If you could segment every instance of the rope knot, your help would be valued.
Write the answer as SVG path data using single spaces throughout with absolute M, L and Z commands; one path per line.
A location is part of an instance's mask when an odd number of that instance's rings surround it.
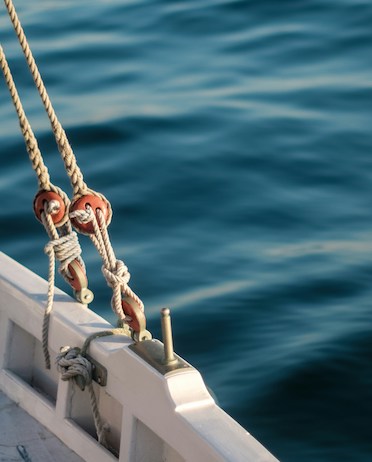
M 57 367 L 58 370 L 61 374 L 61 379 L 65 381 L 72 379 L 74 379 L 75 383 L 84 391 L 85 386 L 90 384 L 92 380 L 92 365 L 87 359 L 80 354 L 80 348 L 73 348 L 66 346 L 67 347 L 62 347 L 60 352 L 56 359 Z
M 85 266 L 82 261 L 80 256 L 82 252 L 78 239 L 77 232 L 72 231 L 67 234 L 57 239 L 51 240 L 44 248 L 45 253 L 51 258 L 55 257 L 60 263 L 59 271 L 64 278 L 67 279 L 72 277 L 69 271 L 68 266 L 72 261 L 77 260 L 81 263 L 85 270 Z
M 88 223 L 92 221 L 93 221 L 94 215 L 92 208 L 88 207 L 87 209 L 79 209 L 72 212 L 69 215 L 71 219 L 76 219 L 79 223 L 84 224 Z
M 105 266 L 102 266 L 102 272 L 104 276 L 109 287 L 114 288 L 118 286 L 126 287 L 129 282 L 130 278 L 130 274 L 128 269 L 124 262 L 120 260 L 116 260 L 114 271 L 109 269 Z
M 61 206 L 59 202 L 60 201 L 54 200 L 50 200 L 52 201 L 48 202 L 47 209 L 47 213 L 51 215 L 55 214 L 56 213 L 60 210 Z

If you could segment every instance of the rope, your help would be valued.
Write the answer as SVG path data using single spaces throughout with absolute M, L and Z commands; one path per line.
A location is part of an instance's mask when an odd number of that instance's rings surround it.
M 45 247 L 45 251 L 49 257 L 47 304 L 44 313 L 42 329 L 42 346 L 46 368 L 50 370 L 50 356 L 48 348 L 49 326 L 50 315 L 53 307 L 55 271 L 55 257 L 60 261 L 59 271 L 68 283 L 71 276 L 67 266 L 74 260 L 77 259 L 85 271 L 85 265 L 81 257 L 81 250 L 76 233 L 72 230 L 70 222 L 65 223 L 61 229 L 61 236 L 59 235 L 56 227 L 51 217 L 54 212 L 58 211 L 60 207 L 60 202 L 53 200 L 46 203 L 44 213 L 41 213 L 41 220 L 51 241 Z M 42 155 L 38 146 L 37 140 L 33 132 L 24 110 L 3 49 L 0 45 L 0 63 L 9 92 L 16 110 L 23 137 L 25 141 L 27 151 L 38 180 L 39 190 L 52 191 L 58 194 L 62 199 L 68 211 L 70 202 L 67 196 L 62 190 L 51 183 L 48 170 L 43 161 Z M 69 217 L 66 213 L 66 221 Z
M 36 138 L 29 123 L 24 110 L 15 84 L 3 49 L 0 44 L 0 62 L 4 77 L 17 113 L 22 134 L 24 138 L 27 150 L 33 169 L 36 173 L 38 179 L 39 189 L 51 190 L 51 185 L 48 170 L 44 163 Z
M 55 257 L 60 261 L 60 266 L 59 271 L 67 282 L 70 275 L 68 268 L 69 264 L 76 259 L 80 259 L 81 249 L 78 241 L 77 234 L 73 231 L 63 236 L 59 237 L 55 227 L 50 216 L 50 211 L 45 210 L 45 213 L 42 213 L 42 219 L 45 226 L 51 239 L 44 249 L 49 258 L 48 284 L 47 301 L 43 319 L 42 332 L 42 346 L 46 368 L 50 370 L 50 355 L 48 347 L 49 327 L 50 316 L 53 306 L 55 283 Z
M 80 354 L 80 349 L 78 348 L 62 347 L 59 354 L 56 358 L 57 368 L 61 374 L 61 378 L 63 381 L 67 381 L 73 378 L 80 388 L 84 391 L 86 385 L 92 382 L 92 366 L 88 359 L 87 359 Z
M 76 348 L 64 347 L 56 358 L 58 371 L 61 373 L 61 378 L 64 382 L 73 379 L 83 391 L 87 387 L 89 395 L 94 422 L 99 443 L 106 447 L 107 447 L 106 434 L 105 434 L 108 429 L 108 425 L 103 422 L 100 415 L 97 400 L 94 391 L 92 381 L 92 365 L 86 358 L 81 355 L 80 349 Z
M 13 0 L 3 0 L 7 9 L 14 28 L 28 65 L 51 124 L 58 148 L 61 155 L 68 175 L 70 179 L 73 190 L 75 196 L 86 194 L 89 189 L 84 181 L 82 173 L 77 164 L 75 156 L 66 134 L 61 124 L 58 119 L 53 107 L 30 48 L 25 34 L 12 1 Z
M 5 52 L 0 44 L 0 63 L 6 83 L 8 88 L 18 117 L 21 130 L 32 167 L 37 176 L 39 190 L 52 191 L 58 194 L 62 198 L 67 210 L 70 203 L 66 193 L 56 186 L 51 183 L 47 167 L 45 166 L 41 152 L 36 138 L 26 115 L 22 104 L 6 58 Z
M 101 211 L 97 209 L 97 218 L 90 207 L 86 210 L 80 210 L 70 213 L 70 218 L 74 218 L 82 223 L 92 222 L 94 233 L 89 235 L 91 240 L 97 249 L 103 261 L 102 272 L 108 286 L 112 288 L 113 294 L 111 301 L 111 306 L 118 319 L 123 322 L 130 321 L 130 317 L 123 312 L 122 303 L 122 293 L 134 300 L 142 311 L 144 311 L 144 304 L 128 285 L 130 278 L 129 270 L 122 260 L 117 260 L 110 241 L 105 220 Z
M 81 390 L 88 389 L 94 422 L 99 443 L 108 448 L 106 437 L 106 433 L 109 429 L 108 424 L 103 422 L 99 412 L 99 409 L 92 382 L 92 364 L 85 356 L 91 342 L 95 339 L 111 335 L 125 335 L 124 329 L 112 329 L 105 331 L 98 332 L 89 336 L 85 341 L 82 348 L 72 348 L 68 346 L 61 348 L 60 353 L 56 358 L 57 368 L 61 375 L 62 381 L 74 380 Z
M 110 240 L 106 224 L 102 212 L 98 209 L 97 212 L 99 223 L 99 229 L 102 234 L 102 238 L 107 255 L 107 261 L 111 261 L 111 273 L 115 276 L 112 279 L 107 277 L 109 272 L 105 271 L 104 274 L 108 285 L 114 289 L 118 286 L 123 293 L 135 301 L 139 306 L 142 311 L 144 311 L 144 305 L 142 301 L 131 289 L 128 284 L 130 278 L 130 274 L 125 264 L 120 260 L 116 260 L 116 259 Z M 103 267 L 107 270 L 107 266 Z
M 82 223 L 93 222 L 94 234 L 90 234 L 90 238 L 100 254 L 103 261 L 102 271 L 107 283 L 113 290 L 111 305 L 118 318 L 120 323 L 132 320 L 123 312 L 122 301 L 122 293 L 132 299 L 143 313 L 144 304 L 128 285 L 130 274 L 124 262 L 116 259 L 107 230 L 107 225 L 111 219 L 111 210 L 106 224 L 104 214 L 97 208 L 97 218 L 91 209 L 86 211 L 78 210 L 70 214 L 70 218 L 75 218 Z M 103 195 L 89 189 L 84 181 L 83 176 L 77 164 L 75 156 L 69 143 L 65 132 L 57 117 L 49 97 L 15 9 L 12 0 L 3 0 L 8 12 L 31 73 L 49 119 L 62 158 L 73 189 L 73 203 L 82 196 L 89 194 L 95 195 L 106 201 Z M 50 257 L 50 269 L 52 257 L 61 255 L 54 250 L 54 245 L 62 245 L 59 237 L 54 234 L 47 218 L 45 220 L 46 228 L 51 239 L 54 244 L 46 246 L 46 251 Z M 54 283 L 54 275 L 50 270 L 49 277 L 48 304 L 44 321 L 43 336 L 47 326 L 53 298 L 54 289 L 51 288 Z M 36 143 L 31 143 L 32 149 Z M 42 162 L 41 155 L 38 164 Z M 44 171 L 43 178 L 47 176 Z M 10 82 L 10 77 L 5 79 Z M 60 269 L 63 271 L 63 264 Z

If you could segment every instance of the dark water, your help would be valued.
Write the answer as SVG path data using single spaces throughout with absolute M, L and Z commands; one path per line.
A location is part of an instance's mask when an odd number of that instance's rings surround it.
M 146 302 L 150 330 L 159 337 L 158 311 L 161 306 L 172 306 L 176 350 L 201 370 L 206 381 L 224 408 L 284 462 L 372 462 L 372 132 L 372 2 L 359 0 L 280 1 L 95 1 L 17 0 L 16 4 L 59 117 L 64 125 L 89 185 L 109 197 L 115 213 L 110 231 L 117 256 L 125 260 L 132 273 L 132 286 Z M 45 277 L 47 273 L 47 259 L 43 252 L 46 235 L 33 216 L 31 205 L 36 186 L 7 90 L 2 83 L 0 89 L 1 165 L 1 249 Z M 27 111 L 55 183 L 70 192 L 45 116 L 3 7 L 0 16 L 0 38 L 6 52 Z M 84 254 L 96 299 L 92 309 L 113 321 L 109 305 L 109 292 L 101 275 L 99 258 L 88 242 L 84 241 Z

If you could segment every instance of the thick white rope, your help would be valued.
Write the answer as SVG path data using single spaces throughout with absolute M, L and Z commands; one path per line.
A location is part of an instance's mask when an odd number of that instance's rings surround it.
M 61 274 L 67 281 L 71 275 L 68 269 L 68 265 L 76 259 L 81 260 L 81 248 L 78 241 L 77 234 L 73 231 L 60 237 L 58 234 L 50 215 L 50 211 L 54 209 L 51 207 L 41 214 L 43 223 L 51 239 L 44 249 L 49 258 L 47 304 L 44 313 L 42 331 L 42 346 L 46 368 L 50 370 L 50 355 L 48 347 L 49 327 L 50 316 L 53 306 L 55 283 L 55 259 L 57 258 L 60 262 L 59 270 Z
M 61 155 L 75 195 L 82 195 L 87 193 L 88 188 L 83 179 L 82 173 L 77 164 L 76 159 L 65 132 L 57 117 L 35 61 L 23 29 L 14 6 L 12 0 L 3 0 L 7 9 L 31 73 L 41 98 L 51 124 L 58 148 Z

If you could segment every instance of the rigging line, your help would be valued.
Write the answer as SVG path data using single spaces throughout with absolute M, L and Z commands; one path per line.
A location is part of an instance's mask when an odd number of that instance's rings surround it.
M 59 222 L 59 231 L 52 217 L 61 207 L 67 211 L 70 203 L 68 197 L 62 190 L 51 183 L 48 170 L 43 161 L 36 137 L 33 132 L 24 110 L 3 49 L 0 44 L 0 65 L 16 111 L 21 129 L 32 166 L 37 175 L 39 190 L 34 202 L 34 208 L 37 216 L 37 203 L 43 204 L 43 209 L 39 217 L 51 241 L 44 247 L 49 259 L 49 269 L 47 302 L 43 319 L 42 334 L 42 345 L 46 368 L 50 370 L 50 356 L 48 348 L 49 321 L 53 306 L 55 270 L 55 259 L 59 260 L 60 264 L 59 272 L 71 286 L 71 276 L 68 265 L 76 259 L 85 273 L 85 265 L 81 257 L 81 250 L 76 233 L 72 231 L 71 224 L 68 220 L 68 214 L 63 212 Z M 51 192 L 56 194 L 59 200 L 47 200 Z
M 90 202 L 84 203 L 85 199 L 89 197 L 95 201 L 98 196 L 100 203 L 95 210 L 97 217 L 102 205 L 106 210 L 105 218 L 99 217 L 100 225 L 96 227 L 102 229 L 100 230 L 82 230 L 81 226 L 72 220 L 72 223 L 77 230 L 86 234 L 95 234 L 96 240 L 92 239 L 94 243 L 101 237 L 104 241 L 104 245 L 96 246 L 103 257 L 105 255 L 109 262 L 104 273 L 107 282 L 113 289 L 113 301 L 112 305 L 120 320 L 125 320 L 127 316 L 123 309 L 123 305 L 124 301 L 121 301 L 121 289 L 136 305 L 139 312 L 145 323 L 145 319 L 143 314 L 144 308 L 142 301 L 139 298 L 127 285 L 128 271 L 124 271 L 125 265 L 121 262 L 116 260 L 108 235 L 106 232 L 106 226 L 110 223 L 112 213 L 110 204 L 103 195 L 89 189 L 83 179 L 82 173 L 77 164 L 75 156 L 69 143 L 66 135 L 56 115 L 33 56 L 14 6 L 12 0 L 3 0 L 8 11 L 9 15 L 38 91 L 43 103 L 51 124 L 54 135 L 73 189 L 74 195 L 70 209 L 70 219 L 72 219 L 75 212 L 87 212 L 85 206 Z M 107 279 L 106 275 L 107 271 L 111 274 Z M 81 203 L 79 199 L 84 199 Z M 120 281 L 116 281 L 119 276 Z M 130 311 L 134 310 L 133 306 Z
M 51 191 L 59 195 L 67 210 L 69 206 L 70 202 L 65 192 L 58 187 L 51 183 L 48 169 L 44 163 L 42 155 L 38 145 L 37 139 L 34 133 L 26 115 L 15 84 L 4 50 L 0 44 L 0 65 L 17 114 L 21 130 L 32 167 L 36 174 L 38 183 L 39 191 Z M 59 223 L 62 224 L 68 219 L 68 215 Z
M 74 196 L 84 195 L 88 192 L 88 188 L 83 179 L 82 173 L 77 164 L 75 156 L 66 134 L 61 124 L 58 119 L 42 79 L 29 45 L 25 34 L 19 19 L 12 0 L 4 0 L 4 2 L 28 65 L 36 86 L 51 124 L 58 148 L 61 155 L 68 175 L 70 179 L 73 190 Z
M 144 313 L 144 305 L 142 301 L 133 291 L 129 286 L 130 274 L 126 265 L 121 260 L 117 260 L 108 235 L 107 226 L 102 211 L 98 209 L 95 214 L 90 206 L 85 210 L 78 210 L 71 213 L 70 217 L 78 221 L 78 223 L 91 223 L 93 232 L 88 235 L 101 257 L 103 262 L 102 271 L 104 277 L 108 285 L 112 288 L 113 294 L 111 302 L 111 306 L 119 321 L 128 322 L 132 316 L 123 310 L 122 295 L 125 295 L 131 299 L 142 313 Z
M 50 316 L 53 308 L 55 285 L 55 260 L 57 259 L 60 263 L 59 271 L 68 284 L 71 277 L 69 266 L 72 262 L 77 261 L 84 264 L 81 258 L 81 250 L 76 233 L 71 230 L 71 226 L 67 225 L 61 231 L 61 236 L 58 232 L 53 222 L 51 215 L 53 205 L 53 201 L 44 204 L 44 211 L 41 215 L 41 219 L 44 226 L 48 233 L 50 240 L 44 249 L 49 259 L 48 280 L 47 302 L 44 313 L 42 327 L 42 347 L 46 368 L 50 370 L 50 355 L 48 346 L 49 340 L 49 326 Z
M 43 161 L 42 155 L 38 146 L 37 140 L 33 132 L 24 110 L 13 78 L 2 46 L 0 44 L 0 63 L 8 89 L 9 89 L 10 94 L 19 119 L 19 123 L 33 169 L 37 176 L 39 188 L 48 191 L 53 189 L 50 180 L 48 170 Z

